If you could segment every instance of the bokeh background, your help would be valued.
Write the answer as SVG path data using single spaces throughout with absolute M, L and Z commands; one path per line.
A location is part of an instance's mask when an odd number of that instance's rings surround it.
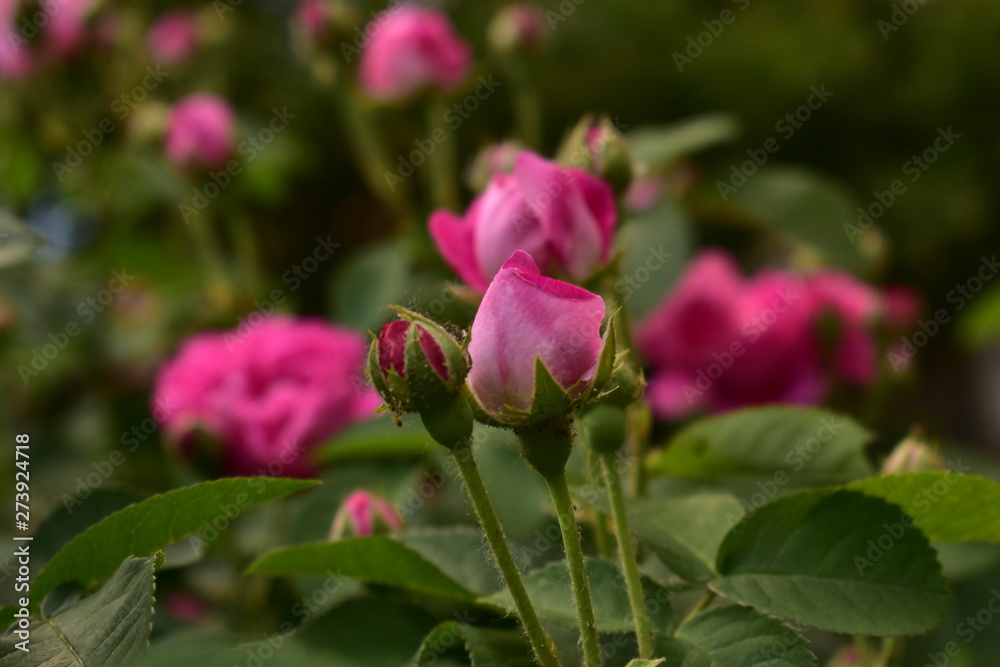
M 390 301 L 428 307 L 453 277 L 423 233 L 430 205 L 418 210 L 406 246 L 393 239 L 393 214 L 368 187 L 352 154 L 336 83 L 352 73 L 339 44 L 355 40 L 351 29 L 326 47 L 305 48 L 294 26 L 294 3 L 218 0 L 211 2 L 102 3 L 107 35 L 73 57 L 19 82 L 0 81 L 0 440 L 31 432 L 34 511 L 42 516 L 60 507 L 60 498 L 139 425 L 142 443 L 114 473 L 113 487 L 147 494 L 177 486 L 187 476 L 166 456 L 148 405 L 155 370 L 186 335 L 206 328 L 234 328 L 278 289 L 287 297 L 278 310 L 322 317 L 361 330 L 377 327 Z M 995 51 L 1000 35 L 1000 4 L 987 0 L 784 2 L 711 0 L 706 2 L 565 0 L 538 4 L 555 15 L 546 44 L 529 62 L 542 102 L 541 151 L 551 156 L 584 113 L 606 114 L 627 134 L 711 113 L 738 129 L 671 167 L 667 197 L 673 202 L 660 239 L 675 255 L 674 277 L 697 248 L 721 244 L 751 269 L 796 251 L 766 235 L 722 202 L 716 185 L 770 137 L 781 137 L 767 168 L 795 167 L 837 192 L 846 224 L 903 174 L 904 164 L 933 144 L 940 128 L 951 128 L 959 137 L 853 245 L 840 233 L 811 237 L 844 256 L 857 275 L 878 285 L 908 285 L 920 295 L 927 315 L 946 307 L 952 316 L 875 406 L 849 405 L 877 435 L 876 458 L 918 424 L 948 452 L 960 451 L 980 474 L 1000 479 L 1000 285 L 991 281 L 957 313 L 947 295 L 1000 248 L 998 171 L 1000 82 Z M 209 282 L 197 250 L 204 241 L 177 209 L 205 181 L 193 180 L 165 161 L 160 134 L 167 107 L 192 92 L 213 92 L 229 100 L 239 114 L 239 137 L 258 133 L 280 109 L 294 117 L 198 217 L 226 257 L 227 285 Z M 513 136 L 515 86 L 505 63 L 492 54 L 485 29 L 501 2 L 441 2 L 476 53 L 475 74 L 503 82 L 457 130 L 453 147 L 464 170 L 484 146 Z M 136 92 L 154 61 L 144 47 L 144 32 L 154 17 L 177 6 L 196 11 L 202 43 L 193 61 L 162 67 L 163 79 Z M 904 664 L 915 665 L 953 635 L 964 605 L 976 610 L 1000 580 L 992 551 L 955 588 L 958 605 L 936 634 L 915 640 Z M 392 154 L 405 155 L 428 132 L 419 108 L 368 105 L 361 112 L 384 128 Z M 53 167 L 106 117 L 115 127 L 69 174 Z M 822 86 L 833 95 L 786 139 L 774 126 Z M 952 664 L 993 665 L 1000 654 L 1000 631 L 987 631 Z M 35 374 L 18 370 L 73 321 L 81 330 Z M 328 237 L 339 246 L 293 289 L 284 277 Z M 728 9 L 736 19 L 693 52 L 689 45 Z M 83 306 L 110 287 L 115 271 L 134 277 L 105 304 Z M 441 312 L 464 325 L 473 311 L 451 300 Z M 0 459 L 0 486 L 12 479 L 12 456 Z M 364 2 L 353 5 L 363 19 L 384 5 Z M 807 226 L 818 204 L 806 202 L 798 212 Z M 649 295 L 669 289 L 669 279 L 661 275 Z M 676 52 L 691 58 L 679 70 Z

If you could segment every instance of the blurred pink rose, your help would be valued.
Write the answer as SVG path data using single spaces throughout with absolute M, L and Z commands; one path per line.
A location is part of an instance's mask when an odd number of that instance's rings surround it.
M 206 601 L 192 593 L 185 591 L 169 591 L 161 602 L 168 616 L 179 622 L 192 625 L 196 625 L 205 621 L 210 616 L 212 609 Z
M 160 368 L 151 403 L 173 406 L 162 422 L 171 443 L 184 455 L 190 447 L 192 430 L 202 427 L 224 444 L 223 471 L 227 474 L 277 474 L 289 476 L 309 476 L 314 470 L 308 451 L 351 422 L 369 418 L 381 402 L 377 395 L 363 383 L 363 365 L 367 349 L 363 336 L 319 321 L 293 319 L 275 316 L 267 318 L 250 332 L 204 332 L 186 339 L 175 356 Z
M 97 0 L 62 0 L 58 3 L 32 3 L 25 0 L 0 0 L 0 33 L 3 37 L 0 41 L 0 78 L 11 80 L 20 80 L 33 73 L 39 65 L 65 60 L 77 54 L 89 38 L 90 20 L 98 4 Z
M 318 41 L 325 37 L 329 26 L 330 14 L 323 0 L 301 0 L 296 9 L 296 18 L 303 31 L 310 39 Z
M 336 539 L 343 537 L 348 521 L 355 537 L 368 537 L 376 534 L 376 523 L 381 522 L 391 531 L 400 531 L 404 524 L 395 510 L 385 499 L 364 490 L 357 490 L 347 496 L 336 516 L 331 531 L 331 538 Z
M 200 41 L 196 16 L 191 12 L 183 10 L 172 10 L 163 14 L 153 22 L 146 35 L 146 47 L 153 59 L 163 64 L 175 64 L 185 62 L 194 56 L 199 47 Z
M 170 111 L 164 136 L 165 151 L 168 158 L 178 168 L 187 168 L 195 166 L 208 167 L 219 166 L 229 158 L 234 147 L 235 114 L 230 105 L 222 98 L 211 94 L 195 94 L 184 98 L 177 102 Z
M 429 231 L 444 259 L 469 286 L 484 293 L 495 274 L 516 249 L 528 252 L 546 274 L 562 274 L 578 282 L 588 278 L 609 259 L 617 217 L 613 192 L 608 184 L 599 178 L 582 170 L 564 167 L 526 150 L 517 155 L 513 173 L 494 175 L 484 192 L 475 198 L 462 218 L 446 210 L 435 211 L 430 218 Z
M 646 394 L 658 416 L 667 419 L 678 418 L 697 409 L 720 411 L 758 403 L 815 404 L 826 396 L 832 379 L 839 378 L 859 386 L 873 382 L 877 368 L 875 343 L 869 330 L 878 311 L 877 292 L 839 271 L 824 271 L 808 278 L 784 271 L 766 270 L 745 280 L 728 254 L 712 250 L 697 257 L 669 296 L 640 326 L 636 337 L 639 348 L 654 368 Z M 835 323 L 835 340 L 825 341 L 821 327 L 826 316 Z M 830 342 L 831 354 L 823 353 Z
M 490 44 L 494 50 L 501 54 L 507 54 L 518 51 L 532 52 L 538 48 L 549 34 L 549 25 L 539 6 L 527 3 L 516 3 L 502 7 L 489 24 L 487 33 Z
M 574 285 L 540 275 L 538 268 L 527 252 L 517 250 L 511 255 L 489 287 L 473 323 L 468 351 L 472 361 L 468 383 L 480 406 L 501 422 L 509 412 L 508 406 L 525 411 L 530 409 L 534 392 L 536 358 L 540 358 L 557 382 L 566 389 L 592 377 L 602 344 L 600 329 L 605 312 L 604 302 L 600 297 Z
M 403 3 L 379 13 L 366 28 L 364 33 L 368 40 L 362 49 L 359 67 L 359 82 L 363 90 L 373 98 L 385 101 L 396 101 L 406 98 L 427 86 L 453 91 L 464 82 L 469 70 L 472 54 L 468 44 L 456 33 L 447 16 L 441 12 L 412 3 Z
M 887 326 L 895 330 L 906 330 L 916 325 L 923 311 L 923 304 L 919 295 L 910 287 L 903 285 L 886 286 L 882 291 L 882 300 L 883 316 Z

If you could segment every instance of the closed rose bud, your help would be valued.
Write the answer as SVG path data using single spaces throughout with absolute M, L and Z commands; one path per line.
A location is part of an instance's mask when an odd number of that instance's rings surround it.
M 577 282 L 585 281 L 610 259 L 617 216 L 614 195 L 609 185 L 599 178 L 582 170 L 565 167 L 545 159 L 530 151 L 521 151 L 516 158 L 513 173 L 494 176 L 485 191 L 475 198 L 462 219 L 445 209 L 434 212 L 430 218 L 429 231 L 443 257 L 468 285 L 480 292 L 485 292 L 493 277 L 515 250 L 523 250 L 529 254 L 545 274 L 566 276 Z
M 377 15 L 364 30 L 368 40 L 361 52 L 358 75 L 359 85 L 372 98 L 384 101 L 400 101 L 427 87 L 450 91 L 459 87 L 466 79 L 472 59 L 471 49 L 457 33 L 444 13 L 412 3 L 404 3 L 393 6 Z
M 927 444 L 923 437 L 921 431 L 917 429 L 895 447 L 882 465 L 882 474 L 886 475 L 917 472 L 934 471 L 943 471 L 948 468 L 936 449 Z
M 173 10 L 165 13 L 155 20 L 146 35 L 146 47 L 153 60 L 163 64 L 179 64 L 189 60 L 195 55 L 200 45 L 200 41 L 196 16 L 192 13 L 184 10 Z
M 368 362 L 368 374 L 372 384 L 382 397 L 388 407 L 397 413 L 419 412 L 427 430 L 441 444 L 452 447 L 471 434 L 472 420 L 468 406 L 461 394 L 469 367 L 468 355 L 460 344 L 441 326 L 417 313 L 401 308 L 395 308 L 402 318 L 386 324 L 370 348 Z
M 549 385 L 536 372 L 546 372 L 570 400 L 582 398 L 594 378 L 603 343 L 600 329 L 605 312 L 604 302 L 600 297 L 579 287 L 541 275 L 530 255 L 520 250 L 514 252 L 494 279 L 486 293 L 472 326 L 469 352 L 472 362 L 468 384 L 479 407 L 492 419 L 503 424 L 515 426 L 529 422 L 540 409 L 550 410 L 540 402 L 559 398 L 552 393 L 536 396 L 536 388 Z
M 196 94 L 184 98 L 175 104 L 169 114 L 164 135 L 164 149 L 167 157 L 177 168 L 186 169 L 196 167 L 210 168 L 220 166 L 231 156 L 234 146 L 235 115 L 229 104 L 220 97 L 208 94 Z
M 491 48 L 497 53 L 504 56 L 519 52 L 533 52 L 539 49 L 549 34 L 548 24 L 540 8 L 529 3 L 517 3 L 501 8 L 488 26 L 488 38 Z
M 369 537 L 377 534 L 400 531 L 404 524 L 395 509 L 383 498 L 364 490 L 357 490 L 348 495 L 335 516 L 331 529 L 330 540 L 335 541 L 352 535 L 358 537 Z

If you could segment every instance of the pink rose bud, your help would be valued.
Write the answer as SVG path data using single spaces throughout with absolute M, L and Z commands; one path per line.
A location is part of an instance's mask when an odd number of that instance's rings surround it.
M 368 373 L 370 381 L 390 409 L 397 413 L 419 412 L 426 428 L 437 441 L 449 447 L 464 441 L 471 434 L 472 417 L 466 401 L 461 394 L 469 367 L 468 355 L 458 342 L 441 326 L 429 319 L 406 309 L 395 308 L 403 319 L 387 323 L 371 346 L 368 361 Z
M 363 380 L 365 347 L 362 335 L 318 321 L 274 317 L 250 318 L 235 331 L 199 333 L 185 341 L 176 355 L 160 368 L 152 397 L 154 415 L 167 436 L 170 446 L 182 455 L 194 455 L 195 430 L 207 431 L 221 443 L 221 472 L 234 475 L 308 476 L 315 471 L 310 451 L 350 423 L 370 418 L 380 400 Z
M 172 10 L 163 14 L 153 22 L 146 35 L 146 47 L 150 55 L 155 61 L 165 64 L 179 64 L 189 60 L 194 56 L 200 46 L 200 41 L 196 16 L 191 12 L 183 10 Z
M 363 32 L 369 38 L 361 53 L 358 76 L 360 87 L 373 98 L 385 101 L 398 101 L 409 97 L 425 87 L 431 87 L 449 91 L 456 89 L 466 80 L 472 57 L 470 46 L 455 32 L 447 16 L 439 11 L 422 7 L 414 3 L 401 3 L 378 14 Z
M 462 219 L 446 210 L 435 211 L 430 218 L 429 231 L 444 259 L 469 286 L 484 293 L 495 274 L 516 249 L 527 251 L 547 275 L 562 274 L 578 282 L 586 280 L 610 258 L 617 215 L 613 192 L 606 182 L 582 170 L 564 167 L 528 151 L 522 151 L 516 159 L 513 173 L 495 176 L 485 191 L 475 198 Z
M 518 3 L 502 7 L 490 23 L 488 29 L 488 39 L 492 49 L 503 56 L 518 52 L 532 52 L 538 50 L 549 34 L 548 23 L 539 7 L 526 3 Z
M 580 396 L 594 377 L 603 342 L 600 330 L 605 311 L 604 302 L 600 297 L 579 287 L 541 275 L 530 255 L 517 249 L 502 267 L 487 291 L 472 325 L 469 352 L 473 364 L 467 381 L 479 406 L 491 418 L 504 424 L 515 425 L 521 423 L 528 412 L 535 408 L 536 384 L 536 362 L 540 361 L 556 383 L 572 396 Z
M 323 0 L 301 0 L 296 9 L 296 18 L 301 29 L 306 36 L 314 41 L 321 41 L 329 31 L 330 25 L 330 14 L 328 8 Z
M 235 115 L 229 104 L 218 96 L 207 94 L 196 94 L 184 98 L 175 104 L 169 114 L 164 136 L 165 152 L 169 160 L 180 169 L 196 167 L 210 168 L 219 166 L 231 156 L 234 146 Z
M 924 438 L 920 429 L 915 429 L 910 435 L 896 446 L 884 462 L 882 466 L 882 475 L 886 475 L 930 471 L 943 471 L 948 468 L 936 448 L 929 446 Z
M 348 537 L 348 528 L 355 537 L 367 537 L 384 532 L 397 532 L 403 528 L 402 520 L 396 511 L 385 499 L 364 490 L 357 490 L 348 495 L 335 516 L 330 535 L 331 542 Z

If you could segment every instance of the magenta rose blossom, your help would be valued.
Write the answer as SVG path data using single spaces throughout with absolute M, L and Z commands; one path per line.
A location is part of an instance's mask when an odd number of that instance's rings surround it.
M 470 46 L 455 32 L 446 14 L 412 3 L 404 3 L 380 12 L 364 32 L 370 39 L 361 52 L 359 67 L 359 82 L 363 90 L 373 98 L 385 101 L 397 101 L 407 98 L 421 89 L 430 86 L 449 91 L 455 89 L 463 83 L 468 73 L 472 56 Z
M 219 166 L 227 160 L 233 152 L 234 144 L 235 114 L 229 104 L 220 97 L 208 94 L 196 94 L 184 98 L 175 104 L 170 112 L 164 137 L 164 146 L 167 157 L 178 168 L 189 168 L 194 166 L 209 167 Z
M 653 368 L 646 395 L 658 416 L 672 420 L 699 409 L 719 411 L 760 403 L 815 404 L 827 395 L 832 379 L 841 379 L 857 386 L 873 382 L 877 368 L 875 343 L 870 330 L 879 305 L 876 291 L 839 271 L 824 271 L 808 278 L 784 271 L 766 270 L 745 280 L 730 257 L 719 251 L 707 251 L 694 260 L 670 296 L 638 327 L 637 344 Z M 836 322 L 836 338 L 832 342 L 823 340 L 824 317 Z
M 475 198 L 462 219 L 447 210 L 435 211 L 430 218 L 429 231 L 444 259 L 469 286 L 484 293 L 495 274 L 516 249 L 529 253 L 546 275 L 561 274 L 578 282 L 587 279 L 610 258 L 617 215 L 612 189 L 605 181 L 582 170 L 564 167 L 528 151 L 521 151 L 516 158 L 513 173 L 494 175 L 484 192 Z
M 146 47 L 153 59 L 163 64 L 176 64 L 184 62 L 193 57 L 198 49 L 200 42 L 196 18 L 193 13 L 182 10 L 173 10 L 165 13 L 155 20 L 148 31 L 146 37 Z
M 362 382 L 366 345 L 362 335 L 317 321 L 299 320 L 272 316 L 241 338 L 238 332 L 205 332 L 186 339 L 177 354 L 160 368 L 151 403 L 170 407 L 161 423 L 172 445 L 183 455 L 189 450 L 193 429 L 202 428 L 215 436 L 224 446 L 222 469 L 225 474 L 278 474 L 288 476 L 309 476 L 314 470 L 308 451 L 351 422 L 369 418 L 380 403 L 379 397 Z
M 91 35 L 90 24 L 91 15 L 98 3 L 94 0 L 64 0 L 58 3 L 30 3 L 24 0 L 0 0 L 0 33 L 3 37 L 0 41 L 0 77 L 10 80 L 20 80 L 32 74 L 39 65 L 67 60 L 78 53 Z M 23 10 L 32 10 L 23 15 Z
M 517 250 L 505 263 L 487 290 L 472 326 L 468 350 L 472 361 L 468 383 L 479 405 L 496 419 L 503 421 L 510 413 L 509 408 L 530 411 L 535 388 L 535 359 L 541 359 L 556 381 L 566 390 L 576 386 L 581 389 L 584 382 L 592 378 L 602 345 L 600 329 L 605 312 L 604 302 L 600 297 L 579 287 L 541 275 L 534 261 L 525 251 Z

